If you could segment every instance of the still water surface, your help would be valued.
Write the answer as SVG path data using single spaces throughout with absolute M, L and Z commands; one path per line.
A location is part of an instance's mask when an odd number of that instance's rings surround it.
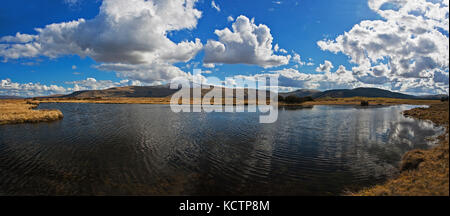
M 0 125 L 0 194 L 7 195 L 339 195 L 344 191 L 376 184 L 395 174 L 401 157 L 406 151 L 417 148 L 429 148 L 434 144 L 427 139 L 442 132 L 442 128 L 436 128 L 431 123 L 404 117 L 400 112 L 414 107 L 406 105 L 372 108 L 363 108 L 348 106 L 317 106 L 307 109 L 281 109 L 276 124 L 259 124 L 259 113 L 173 113 L 168 105 L 129 105 L 79 104 L 41 104 L 39 108 L 59 108 L 64 114 L 64 120 L 51 123 L 12 125 Z

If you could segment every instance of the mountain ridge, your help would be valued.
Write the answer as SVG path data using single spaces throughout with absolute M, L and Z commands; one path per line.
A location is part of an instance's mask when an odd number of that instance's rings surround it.
M 349 89 L 335 89 L 323 91 L 308 89 L 300 89 L 290 92 L 278 93 L 284 97 L 291 95 L 294 95 L 300 97 L 312 97 L 313 99 L 328 98 L 340 98 L 359 97 L 382 98 L 411 99 L 438 100 L 444 97 L 448 97 L 448 95 L 426 95 L 418 96 L 406 94 L 375 88 L 359 87 L 361 88 Z M 52 97 L 48 96 L 45 98 L 102 98 L 125 97 L 153 97 L 160 98 L 169 97 L 175 93 L 180 89 L 172 89 L 167 85 L 162 85 L 158 86 L 135 86 L 117 87 L 101 90 L 90 90 L 78 91 L 65 95 L 60 95 Z M 203 96 L 211 90 L 209 89 L 204 89 L 201 91 Z M 248 90 L 246 88 L 245 95 L 248 95 Z M 43 98 L 42 96 L 37 98 Z
M 446 95 L 426 95 L 418 96 L 400 93 L 382 89 L 376 88 L 361 87 L 353 89 L 339 89 L 329 90 L 309 95 L 315 99 L 328 97 L 333 98 L 341 98 L 358 97 L 381 98 L 409 99 L 418 99 L 433 100 L 437 100 Z

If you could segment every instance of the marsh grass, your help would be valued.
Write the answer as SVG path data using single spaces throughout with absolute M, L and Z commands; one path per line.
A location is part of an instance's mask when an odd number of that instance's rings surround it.
M 35 101 L 25 100 L 0 100 L 0 125 L 5 124 L 33 123 L 42 122 L 48 122 L 58 120 L 64 117 L 62 112 L 58 110 L 36 110 L 39 103 Z

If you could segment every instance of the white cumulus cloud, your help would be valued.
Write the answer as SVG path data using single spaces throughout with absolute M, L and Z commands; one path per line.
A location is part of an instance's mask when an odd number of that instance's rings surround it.
M 295 63 L 301 65 L 305 65 L 305 61 L 304 63 L 301 59 L 301 56 L 297 53 L 293 52 L 294 56 L 293 54 L 292 61 Z
M 38 83 L 21 83 L 13 82 L 9 79 L 4 79 L 0 80 L 0 95 L 20 96 L 25 97 L 42 96 L 47 95 L 58 94 L 62 94 L 67 92 L 67 90 L 63 87 L 56 85 L 45 85 Z
M 149 83 L 143 83 L 137 80 L 130 80 L 126 79 L 118 81 L 104 80 L 97 80 L 94 78 L 88 78 L 84 80 L 65 82 L 68 87 L 64 87 L 59 85 L 46 85 L 38 83 L 34 83 L 30 82 L 26 83 L 20 83 L 14 82 L 7 78 L 0 80 L 0 95 L 20 96 L 24 97 L 28 97 L 45 96 L 57 94 L 67 94 L 71 93 L 75 91 L 90 90 L 99 90 L 106 89 L 114 87 L 127 86 L 141 86 Z M 157 83 L 150 83 L 153 84 L 159 84 Z
M 94 78 L 88 78 L 84 80 L 83 80 L 68 82 L 66 82 L 66 84 L 70 84 L 74 86 L 72 88 L 68 88 L 67 90 L 73 92 L 73 91 L 90 90 L 101 90 L 115 87 L 126 86 L 139 86 L 143 84 L 139 81 L 127 80 L 122 80 L 118 82 L 116 82 L 109 80 L 97 80 Z
M 170 78 L 174 74 L 179 75 L 184 73 L 171 64 L 179 62 L 186 62 L 190 60 L 204 47 L 198 38 L 193 41 L 184 40 L 178 43 L 174 42 L 167 37 L 168 32 L 195 28 L 202 13 L 193 7 L 197 0 L 167 0 L 163 1 L 155 0 L 109 0 L 102 2 L 99 14 L 94 18 L 89 20 L 81 19 L 68 22 L 51 24 L 41 28 L 36 28 L 37 35 L 24 35 L 19 33 L 14 36 L 2 37 L 0 45 L 0 55 L 4 60 L 44 56 L 55 58 L 66 55 L 78 55 L 82 57 L 89 56 L 102 65 L 98 66 L 111 68 L 118 64 L 119 70 L 127 67 L 133 69 L 123 72 L 122 76 L 139 77 L 147 81 L 156 78 Z M 171 69 L 167 71 L 162 68 Z
M 449 20 L 448 1 L 406 0 L 369 0 L 369 7 L 381 16 L 384 20 L 366 20 L 356 25 L 349 31 L 332 40 L 322 40 L 317 43 L 321 49 L 336 53 L 340 52 L 350 57 L 350 62 L 357 65 L 352 69 L 355 75 L 359 77 L 360 81 L 370 84 L 391 84 L 396 89 L 427 90 L 427 92 L 442 93 L 448 93 L 448 83 L 445 78 L 448 80 L 449 68 Z
M 290 56 L 274 55 L 274 52 L 272 44 L 273 40 L 269 27 L 263 24 L 257 25 L 251 20 L 241 14 L 232 25 L 232 31 L 228 28 L 221 30 L 216 30 L 215 33 L 219 38 L 218 42 L 214 40 L 209 40 L 205 46 L 205 55 L 204 62 L 208 63 L 243 64 L 256 65 L 266 68 L 284 65 L 289 63 Z
M 316 68 L 316 72 L 330 72 L 331 69 L 335 67 L 333 65 L 330 61 L 326 60 L 325 59 L 324 64 L 319 64 L 319 67 Z
M 287 68 L 279 70 L 274 71 L 270 71 L 270 73 L 265 73 L 253 75 L 238 75 L 233 77 L 233 79 L 238 79 L 251 80 L 255 80 L 262 77 L 278 77 L 278 89 L 281 91 L 291 91 L 297 89 L 317 89 L 321 90 L 354 88 L 363 86 L 367 86 L 357 80 L 353 75 L 351 71 L 345 69 L 345 67 L 341 65 L 334 73 L 330 71 L 325 73 L 318 74 L 304 73 L 296 69 L 291 68 Z

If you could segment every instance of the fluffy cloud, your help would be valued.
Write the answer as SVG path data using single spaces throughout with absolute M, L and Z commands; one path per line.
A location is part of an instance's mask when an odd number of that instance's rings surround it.
M 5 95 L 20 96 L 27 97 L 47 95 L 56 94 L 61 94 L 66 93 L 66 89 L 60 86 L 54 85 L 44 85 L 37 83 L 26 83 L 22 84 L 14 82 L 13 82 L 9 79 L 4 79 L 0 81 L 0 95 Z
M 214 68 L 215 66 L 215 64 L 210 64 L 212 63 L 207 64 L 205 63 L 204 62 L 203 67 L 208 68 Z
M 273 48 L 275 52 L 278 52 L 286 54 L 288 53 L 287 50 L 286 50 L 282 48 L 280 48 L 278 44 L 275 44 L 274 48 Z
M 285 69 L 272 72 L 279 75 L 279 86 L 310 89 L 314 89 L 327 90 L 332 89 L 353 88 L 361 86 L 361 83 L 356 80 L 351 71 L 346 70 L 344 66 L 340 65 L 338 69 L 334 73 L 328 70 L 324 73 L 318 74 L 303 73 L 297 70 L 293 69 Z
M 118 82 L 114 82 L 110 80 L 100 80 L 98 81 L 94 78 L 88 78 L 85 80 L 69 82 L 66 82 L 66 84 L 72 84 L 74 88 L 71 88 L 67 89 L 71 91 L 92 90 L 98 90 L 105 89 L 122 86 L 140 86 L 143 84 L 139 81 L 126 80 L 122 80 Z
M 180 77 L 185 77 L 189 75 L 179 68 L 170 64 L 164 63 L 160 63 L 137 65 L 117 63 L 103 63 L 95 68 L 106 71 L 115 71 L 119 77 L 126 78 L 134 80 L 139 80 L 145 82 L 150 83 L 154 81 L 169 80 L 173 78 Z
M 296 69 L 289 68 L 253 75 L 238 75 L 227 79 L 227 82 L 232 83 L 237 83 L 239 87 L 240 80 L 245 80 L 254 81 L 259 78 L 268 77 L 278 77 L 278 87 L 279 91 L 292 91 L 298 89 L 316 89 L 320 90 L 339 89 L 351 89 L 361 87 L 372 87 L 417 95 L 434 93 L 436 90 L 445 92 L 446 88 L 445 84 L 440 84 L 428 79 L 394 79 L 387 81 L 385 77 L 378 77 L 368 74 L 363 76 L 355 74 L 352 70 L 348 70 L 341 64 L 335 71 L 327 70 L 320 74 L 314 73 L 303 73 Z M 447 85 L 448 87 L 448 77 L 444 75 L 440 79 L 446 79 Z M 429 90 L 433 88 L 433 92 Z
M 305 65 L 305 61 L 304 63 L 301 59 L 301 56 L 297 53 L 294 52 L 294 54 L 292 58 L 292 61 L 297 64 L 301 65 Z
M 145 81 L 161 78 L 171 78 L 172 74 L 181 75 L 180 69 L 174 69 L 173 63 L 189 61 L 204 47 L 198 38 L 193 41 L 172 42 L 167 36 L 168 32 L 195 28 L 198 20 L 201 16 L 201 12 L 194 8 L 195 0 L 168 0 L 164 1 L 154 0 L 109 0 L 102 3 L 99 14 L 94 18 L 90 20 L 81 19 L 69 22 L 48 25 L 43 28 L 37 28 L 38 35 L 24 35 L 19 33 L 15 36 L 9 36 L 1 38 L 0 51 L 0 56 L 6 60 L 30 57 L 46 56 L 51 58 L 55 58 L 66 55 L 78 55 L 82 57 L 88 56 L 101 63 L 101 67 L 106 67 L 110 68 L 117 64 L 121 68 L 125 68 L 123 65 L 133 69 L 122 74 L 123 76 L 142 77 Z M 170 68 L 168 72 L 162 68 Z
M 58 94 L 67 94 L 75 91 L 88 90 L 97 90 L 123 86 L 141 86 L 149 83 L 143 83 L 139 81 L 126 79 L 116 82 L 109 80 L 97 80 L 94 78 L 88 78 L 85 80 L 73 81 L 64 83 L 70 87 L 64 87 L 56 85 L 45 85 L 38 83 L 21 83 L 13 82 L 9 79 L 0 80 L 0 95 L 7 95 L 27 97 L 44 96 Z M 156 85 L 160 83 L 158 83 L 150 83 Z
M 27 43 L 36 39 L 38 37 L 34 35 L 25 34 L 21 34 L 19 31 L 15 36 L 5 36 L 1 38 L 0 37 L 0 42 L 15 43 Z
M 449 20 L 448 1 L 404 0 L 369 0 L 369 7 L 381 16 L 384 20 L 363 21 L 353 27 L 350 31 L 338 36 L 335 40 L 319 41 L 318 44 L 321 49 L 336 53 L 340 52 L 350 57 L 351 63 L 357 64 L 352 70 L 361 82 L 372 84 L 392 84 L 394 88 L 406 90 L 408 88 L 415 86 L 412 91 L 421 89 L 427 92 L 448 93 L 448 80 L 449 58 Z
M 249 20 L 247 17 L 240 15 L 232 25 L 232 30 L 226 28 L 222 30 L 216 30 L 215 33 L 219 38 L 218 42 L 214 40 L 209 40 L 205 46 L 205 54 L 204 63 L 244 64 L 257 65 L 266 68 L 288 64 L 291 56 L 274 55 L 272 47 L 273 38 L 268 27 L 262 24 L 256 25 L 253 20 Z
M 369 86 L 364 84 L 359 81 L 353 76 L 352 71 L 347 70 L 344 66 L 340 65 L 338 69 L 334 72 L 328 71 L 324 73 L 319 74 L 303 73 L 295 69 L 291 68 L 287 68 L 280 70 L 272 71 L 269 73 L 265 73 L 253 75 L 238 75 L 228 79 L 233 79 L 236 84 L 240 82 L 235 80 L 245 80 L 254 81 L 259 78 L 268 77 L 278 77 L 278 87 L 279 91 L 291 91 L 297 89 L 314 89 L 327 90 L 331 89 L 354 88 L 364 86 Z
M 331 69 L 335 67 L 333 65 L 330 61 L 326 60 L 325 59 L 324 64 L 319 64 L 319 67 L 316 68 L 316 72 L 330 72 Z

